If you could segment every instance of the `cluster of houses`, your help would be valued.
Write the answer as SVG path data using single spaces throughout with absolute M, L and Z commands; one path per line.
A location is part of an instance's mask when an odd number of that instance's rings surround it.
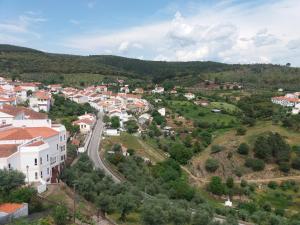
M 103 85 L 98 86 L 91 86 L 81 90 L 79 89 L 69 87 L 63 88 L 59 91 L 66 97 L 73 101 L 81 104 L 88 103 L 98 111 L 106 114 L 109 118 L 116 117 L 120 118 L 120 127 L 124 129 L 124 124 L 131 119 L 135 119 L 133 115 L 140 115 L 149 110 L 150 106 L 148 102 L 144 99 L 142 99 L 141 94 L 136 93 L 143 93 L 143 89 L 138 88 L 133 91 L 135 93 L 129 93 L 129 86 L 125 85 L 120 88 L 120 92 L 116 93 L 109 91 L 107 86 Z M 94 122 L 95 122 L 95 118 L 89 117 L 88 119 L 88 115 L 83 115 L 76 121 L 74 121 L 74 124 L 79 125 L 81 132 L 88 132 L 91 128 Z M 117 134 L 119 134 L 115 131 L 108 131 Z
M 51 106 L 51 92 L 44 90 L 39 90 L 40 83 L 36 82 L 26 83 L 18 81 L 14 81 L 0 77 L 0 105 L 6 104 L 11 105 L 23 104 L 27 103 L 30 108 L 37 112 L 41 111 L 48 112 Z
M 19 81 L 13 81 L 0 76 L 0 169 L 14 169 L 24 173 L 26 183 L 34 183 L 40 192 L 44 191 L 47 183 L 54 183 L 58 181 L 58 176 L 65 163 L 67 155 L 67 133 L 65 127 L 60 124 L 53 123 L 45 112 L 49 112 L 52 101 L 52 96 L 51 89 L 40 89 L 41 84 L 37 82 L 27 83 Z
M 296 92 L 294 93 L 288 93 L 283 96 L 279 96 L 273 97 L 271 99 L 272 103 L 282 105 L 280 106 L 288 107 L 292 107 L 292 114 L 299 114 L 300 110 L 300 92 Z

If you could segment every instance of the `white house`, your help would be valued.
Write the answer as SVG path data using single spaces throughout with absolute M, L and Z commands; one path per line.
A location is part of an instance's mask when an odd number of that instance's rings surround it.
M 80 119 L 73 122 L 73 125 L 78 125 L 80 129 L 80 132 L 85 134 L 86 133 L 87 133 L 91 131 L 93 126 L 95 122 L 95 120 L 93 120 L 86 118 L 82 118 L 84 119 Z
M 152 93 L 163 94 L 164 92 L 164 88 L 162 87 L 156 86 L 155 89 L 152 90 Z
M 299 114 L 300 110 L 300 103 L 296 103 L 298 104 L 295 104 L 294 108 L 292 109 L 292 113 L 293 115 L 298 114 Z
M 56 127 L 9 127 L 0 131 L 0 169 L 6 168 L 9 169 L 15 169 L 24 173 L 26 177 L 25 181 L 30 183 L 33 182 L 55 182 L 62 166 L 66 158 L 66 131 L 64 126 L 60 125 Z
M 159 110 L 158 108 L 158 112 L 161 116 L 165 117 L 166 113 L 166 109 L 164 108 L 160 108 Z
M 195 94 L 191 93 L 185 93 L 184 96 L 185 97 L 189 100 L 191 100 L 195 98 Z
M 29 99 L 29 104 L 30 108 L 37 112 L 41 111 L 48 112 L 49 112 L 51 105 L 51 94 L 48 93 L 44 91 L 38 91 L 34 93 L 33 94 Z

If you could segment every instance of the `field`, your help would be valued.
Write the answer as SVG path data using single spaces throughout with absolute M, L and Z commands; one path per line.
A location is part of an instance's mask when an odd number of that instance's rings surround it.
M 129 148 L 134 149 L 136 154 L 142 157 L 150 159 L 151 161 L 155 163 L 164 160 L 164 156 L 159 151 L 155 149 L 151 146 L 146 143 L 140 138 L 136 136 L 123 132 L 120 136 L 108 137 L 107 136 L 104 142 L 104 147 L 106 150 L 112 148 L 110 147 L 114 144 L 119 144 L 127 148 L 128 149 Z
M 225 178 L 229 176 L 234 176 L 237 180 L 236 171 L 238 170 L 243 173 L 242 178 L 252 180 L 269 178 L 280 177 L 285 175 L 277 169 L 277 165 L 273 164 L 267 164 L 265 170 L 261 172 L 253 172 L 249 168 L 244 167 L 244 163 L 246 156 L 242 156 L 236 152 L 236 150 L 241 142 L 245 142 L 249 144 L 251 149 L 254 143 L 255 138 L 259 135 L 266 132 L 277 132 L 282 135 L 291 146 L 300 144 L 300 137 L 299 133 L 293 132 L 286 129 L 278 125 L 274 125 L 270 122 L 264 122 L 259 122 L 253 127 L 248 127 L 247 132 L 244 136 L 237 136 L 235 130 L 228 131 L 223 134 L 218 136 L 214 139 L 212 144 L 203 151 L 193 158 L 190 166 L 189 167 L 190 171 L 196 176 L 200 178 L 207 179 L 213 175 L 217 175 Z M 212 173 L 208 173 L 205 169 L 204 162 L 209 158 L 213 158 L 218 160 L 220 164 L 219 168 L 216 172 Z M 224 147 L 224 150 L 220 152 L 215 154 L 211 154 L 211 145 L 219 145 Z M 300 172 L 295 170 L 291 170 L 289 174 L 291 176 L 295 176 L 300 175 Z M 230 158 L 229 155 L 233 155 Z
M 217 124 L 227 126 L 234 126 L 239 123 L 239 122 L 235 116 L 230 115 L 222 113 L 215 113 L 211 112 L 211 108 L 209 107 L 204 107 L 198 106 L 190 102 L 186 101 L 168 101 L 168 107 L 175 112 L 184 116 L 184 117 L 193 121 L 209 123 L 210 124 Z M 235 106 L 224 103 L 215 102 L 214 104 L 218 106 L 222 105 L 223 103 L 223 107 L 231 108 L 231 109 Z

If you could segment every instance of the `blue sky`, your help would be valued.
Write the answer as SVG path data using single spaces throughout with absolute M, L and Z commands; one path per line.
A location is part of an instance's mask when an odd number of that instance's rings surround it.
M 300 66 L 300 31 L 298 24 L 300 20 L 300 0 L 294 0 L 178 0 L 151 0 L 146 1 L 136 0 L 44 0 L 0 0 L 0 43 L 6 43 L 35 48 L 50 52 L 66 53 L 87 55 L 92 54 L 112 54 L 144 59 L 178 61 L 203 60 L 211 60 L 230 63 L 269 63 L 284 64 L 289 61 L 294 65 Z

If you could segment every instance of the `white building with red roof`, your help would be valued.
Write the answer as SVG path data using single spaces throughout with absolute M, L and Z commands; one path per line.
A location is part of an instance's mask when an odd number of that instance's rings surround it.
M 0 120 L 4 123 L 0 128 L 0 169 L 6 168 L 13 169 L 23 172 L 26 177 L 25 181 L 46 183 L 47 182 L 55 182 L 61 168 L 64 164 L 66 157 L 66 150 L 67 136 L 65 126 L 58 124 L 52 124 L 45 114 L 39 113 L 23 107 L 13 107 L 5 105 L 4 107 L 0 108 Z
M 39 111 L 49 112 L 51 105 L 51 94 L 45 91 L 38 91 L 34 93 L 33 94 L 29 99 L 29 104 L 30 108 L 34 110 L 34 111 L 41 112 Z

